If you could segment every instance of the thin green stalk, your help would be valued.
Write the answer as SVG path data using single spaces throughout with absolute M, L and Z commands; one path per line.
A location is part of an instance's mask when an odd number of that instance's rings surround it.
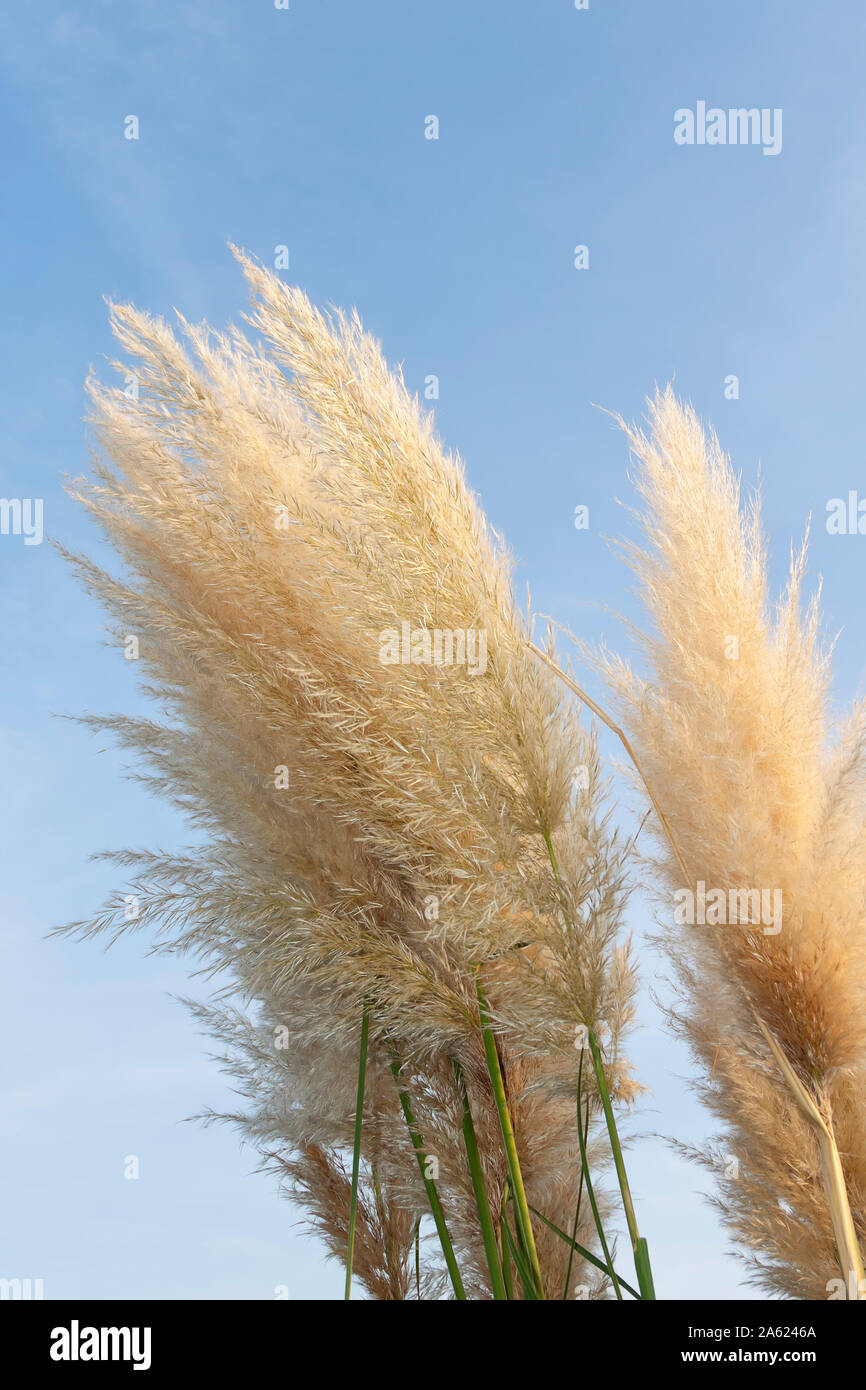
M 588 1038 L 598 1087 L 606 1122 L 627 1224 L 632 1245 L 635 1267 L 642 1298 L 652 1300 L 656 1299 L 647 1242 L 640 1235 L 634 1210 L 623 1156 L 606 1081 L 600 1050 L 592 1030 L 588 1030 Z
M 571 1247 L 573 1253 L 575 1252 L 601 1271 L 609 1276 L 610 1271 L 605 1263 L 562 1230 L 535 1208 L 531 1206 L 531 1211 L 550 1229 Z M 621 1275 L 617 1275 L 620 1285 L 636 1299 L 641 1300 L 640 1292 L 629 1284 Z
M 479 971 L 476 966 L 476 984 L 485 1054 L 503 1139 L 515 1211 L 516 1226 L 536 1288 L 538 1298 L 544 1298 L 544 1288 L 511 1119 L 498 1052 Z
M 584 1174 L 583 1165 L 581 1165 L 578 1192 L 571 1240 L 572 1242 L 565 1278 L 562 1301 L 567 1301 L 575 1249 L 579 1248 L 575 1244 L 579 1223 L 584 1181 Z M 584 1131 L 584 1146 L 586 1143 L 587 1131 Z M 588 1128 L 588 1115 L 587 1117 L 587 1130 Z M 578 1124 L 581 1121 L 578 1116 Z M 545 1221 L 545 1217 L 540 1218 Z
M 538 1301 L 540 1297 L 536 1287 L 533 1273 L 526 1259 L 525 1251 L 520 1242 L 512 1233 L 505 1215 L 502 1228 L 511 1257 L 519 1276 L 526 1301 Z
M 464 1140 L 491 1282 L 494 1300 L 505 1300 L 507 1296 L 500 1260 L 495 1228 L 486 1188 L 465 1080 L 459 1061 L 452 1056 L 452 1063 L 462 1108 L 462 1120 Z
M 599 1047 L 593 1030 L 587 1026 L 586 1030 L 606 1122 L 627 1224 L 632 1245 L 635 1266 L 642 1298 L 655 1300 L 654 1286 L 646 1240 L 640 1236 L 629 1187 L 623 1155 L 606 1081 Z M 544 838 L 565 915 L 568 922 L 567 902 L 558 864 L 550 835 L 545 830 Z M 580 1134 L 580 1112 L 578 1106 L 578 1128 Z
M 421 1300 L 420 1259 L 420 1231 L 421 1219 L 420 1215 L 416 1221 L 414 1242 L 415 1250 L 415 1269 L 416 1295 L 419 1302 Z
M 427 1175 L 424 1150 L 421 1138 L 416 1127 L 408 1093 L 402 1087 L 400 1081 L 400 1069 L 393 1046 L 391 1052 L 391 1066 L 410 1137 L 416 1156 L 452 1285 L 457 1299 L 464 1301 L 466 1296 L 437 1189 L 433 1180 Z
M 508 1182 L 506 1178 L 502 1209 L 500 1216 L 500 1240 L 503 1277 L 506 1290 L 506 1296 L 509 1301 L 514 1300 L 514 1289 L 511 1271 L 511 1260 L 507 1241 L 503 1230 L 507 1217 L 507 1206 L 509 1194 Z
M 606 1263 L 607 1272 L 612 1282 L 617 1299 L 621 1301 L 622 1295 L 617 1274 L 614 1270 L 590 1174 L 584 1130 L 581 1121 L 581 1097 L 584 1050 L 582 1047 L 579 1066 L 578 1083 L 577 1118 L 578 1134 L 584 1178 L 597 1231 Z M 587 1100 L 587 1122 L 589 1111 L 589 1104 Z
M 357 1212 L 364 1095 L 368 1048 L 370 1013 L 369 1004 L 365 1004 L 362 1019 L 355 1119 L 352 1176 L 348 1239 L 346 1263 L 345 1300 L 350 1300 Z

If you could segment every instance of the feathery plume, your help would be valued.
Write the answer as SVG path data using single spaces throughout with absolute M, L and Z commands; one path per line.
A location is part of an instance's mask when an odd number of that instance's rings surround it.
M 645 678 L 607 652 L 599 658 L 642 777 L 667 820 L 655 824 L 665 946 L 678 975 L 682 998 L 671 1016 L 705 1070 L 700 1093 L 725 1127 L 726 1177 L 720 1178 L 719 1210 L 750 1258 L 756 1280 L 771 1292 L 797 1298 L 866 1297 L 858 1243 L 866 1239 L 866 967 L 864 953 L 866 720 L 860 705 L 833 746 L 828 711 L 829 653 L 821 644 L 817 598 L 802 610 L 805 546 L 793 556 L 787 589 L 773 612 L 769 603 L 766 548 L 757 501 L 742 503 L 737 479 L 717 440 L 667 388 L 650 402 L 648 434 L 625 427 L 634 453 L 644 546 L 624 546 L 651 623 L 635 635 L 650 672 Z M 717 1171 L 720 1150 L 711 1147 L 704 1160 Z
M 255 295 L 255 343 L 235 328 L 221 335 L 180 320 L 180 332 L 129 307 L 112 306 L 114 333 L 134 364 L 137 394 L 89 382 L 100 457 L 75 490 L 124 561 L 126 577 L 113 577 L 82 556 L 70 558 L 136 652 L 164 720 L 87 716 L 139 755 L 144 782 L 184 811 L 200 839 L 187 853 L 121 852 L 112 861 L 132 878 L 94 919 L 68 928 L 82 935 L 148 928 L 158 949 L 190 952 L 250 1011 L 246 1025 L 213 1019 L 232 1066 L 246 1067 L 251 1109 L 235 1119 L 291 1182 L 333 1251 L 346 1244 L 352 1201 L 344 1161 L 352 1146 L 360 1021 L 368 1010 L 370 1066 L 364 1105 L 363 1182 L 358 1196 L 357 1273 L 373 1297 L 406 1296 L 408 1247 L 430 1186 L 418 1169 L 432 1166 L 468 1296 L 491 1296 L 490 1250 L 482 1241 L 455 1062 L 463 1076 L 500 1248 L 508 1193 L 517 1201 L 482 1036 L 477 987 L 484 980 L 528 1200 L 556 1226 L 572 1228 L 581 1167 L 576 1118 L 582 1030 L 604 1039 L 604 1079 L 615 1099 L 628 1102 L 635 1090 L 620 1048 L 634 986 L 627 948 L 618 940 L 625 887 L 625 857 L 599 808 L 603 790 L 597 752 L 555 679 L 526 650 L 529 621 L 514 604 L 509 558 L 467 488 L 460 463 L 443 452 L 426 417 L 355 316 L 321 314 L 303 295 L 237 252 Z M 535 1233 L 543 1292 L 559 1298 L 566 1269 L 598 1293 L 595 1269 L 542 1223 Z M 586 1203 L 575 1236 L 587 1250 L 596 1242 Z M 595 1112 L 598 1096 L 588 1068 L 581 1087 Z M 141 904 L 134 923 L 123 912 L 130 892 Z M 424 1153 L 406 1130 L 407 1106 Z M 443 1274 L 434 1265 L 426 1272 L 428 1290 Z

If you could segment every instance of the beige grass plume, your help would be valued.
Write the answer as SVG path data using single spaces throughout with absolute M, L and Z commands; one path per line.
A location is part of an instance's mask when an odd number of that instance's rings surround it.
M 139 895 L 139 919 L 164 948 L 195 953 L 250 1007 L 252 1029 L 281 1030 L 280 1071 L 256 1072 L 248 1121 L 298 1187 L 335 1249 L 341 1238 L 341 1156 L 351 1142 L 359 1025 L 366 1008 L 372 1021 L 369 1131 L 387 1175 L 387 1220 L 366 1202 L 366 1233 L 382 1247 L 367 1288 L 405 1288 L 405 1235 L 423 1197 L 389 1067 L 396 1054 L 429 1152 L 437 1155 L 447 1217 L 476 1293 L 485 1296 L 484 1256 L 460 1132 L 452 1058 L 463 1068 L 495 1211 L 505 1192 L 505 1173 L 479 1031 L 475 968 L 480 968 L 493 1007 L 530 1197 L 560 1227 L 571 1221 L 579 1168 L 573 1106 L 580 1061 L 575 1034 L 586 1023 L 605 1037 L 608 1084 L 621 1100 L 634 1091 L 619 1046 L 634 986 L 627 951 L 618 941 L 624 886 L 623 855 L 601 814 L 598 754 L 554 678 L 527 651 L 528 621 L 514 605 L 508 557 L 414 399 L 354 317 L 320 314 L 303 295 L 241 256 L 256 297 L 257 340 L 182 323 L 180 339 L 163 323 L 127 307 L 112 309 L 113 325 L 137 381 L 137 396 L 91 382 L 93 419 L 103 459 L 76 489 L 123 559 L 127 577 L 118 579 L 79 557 L 78 572 L 113 614 L 117 641 L 136 638 L 140 665 L 165 720 L 90 717 L 139 754 L 146 782 L 186 811 L 200 839 L 188 853 L 121 852 L 111 856 L 124 882 L 101 914 L 75 927 L 80 933 L 125 931 L 124 897 Z M 546 1281 L 558 1290 L 570 1252 L 545 1229 L 537 1232 Z M 275 1108 L 275 1074 L 295 1105 Z M 577 1239 L 593 1246 L 586 1218 Z M 230 1027 L 229 1053 L 244 1046 Z M 386 1226 L 397 1244 L 384 1253 Z
M 641 773 L 667 820 L 669 837 L 656 820 L 664 943 L 678 970 L 683 1000 L 672 1014 L 704 1068 L 703 1097 L 725 1126 L 724 1146 L 705 1156 L 718 1171 L 723 1153 L 735 1159 L 719 1177 L 722 1216 L 753 1259 L 756 1279 L 768 1290 L 798 1298 L 856 1297 L 862 1273 L 858 1243 L 866 1239 L 866 998 L 864 911 L 866 907 L 866 721 L 860 705 L 841 734 L 828 725 L 828 653 L 820 644 L 817 600 L 801 610 L 805 549 L 792 556 L 789 585 L 774 612 L 769 604 L 766 550 L 756 502 L 742 502 L 738 482 L 716 440 L 668 389 L 650 402 L 649 434 L 629 428 L 645 546 L 625 546 L 650 622 L 636 635 L 649 671 L 644 678 L 611 655 L 601 661 Z M 689 925 L 689 905 L 703 901 L 708 924 Z M 767 891 L 759 921 L 755 890 Z

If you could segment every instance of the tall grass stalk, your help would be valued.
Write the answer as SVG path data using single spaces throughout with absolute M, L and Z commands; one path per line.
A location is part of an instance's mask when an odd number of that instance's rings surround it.
M 655 1299 L 654 1287 L 647 1244 L 639 1233 L 620 1140 L 606 1080 L 601 1052 L 593 1028 L 584 1024 L 613 1157 L 642 1297 Z M 545 835 L 545 843 L 555 879 L 563 901 L 563 911 L 567 913 L 567 906 L 555 851 L 549 835 Z M 575 686 L 542 650 L 530 644 L 534 652 L 543 659 L 583 698 L 582 692 Z M 588 1161 L 586 1155 L 585 1130 L 581 1139 L 582 1177 L 589 1181 Z M 580 1102 L 583 1055 L 582 1048 L 578 1085 L 578 1128 L 580 1128 Z M 598 1226 L 600 1239 L 604 1240 L 597 1216 L 597 1209 L 593 1199 L 593 1211 Z M 596 705 L 592 708 L 609 722 Z M 611 1266 L 611 1276 L 617 1288 L 616 1280 Z
M 585 1184 L 600 1244 L 604 1257 L 607 1271 L 617 1299 L 621 1300 L 622 1296 L 618 1277 L 614 1268 L 604 1229 L 591 1175 L 584 1129 L 581 1114 L 581 1089 L 579 1081 L 577 1099 L 577 1124 L 582 1166 L 582 1179 Z M 584 1049 L 582 1047 L 580 1064 L 582 1073 Z M 589 1105 L 587 1100 L 587 1119 Z
M 632 1246 L 635 1267 L 642 1298 L 655 1299 L 654 1286 L 646 1240 L 640 1236 L 630 1190 L 621 1146 L 605 1077 L 603 1062 L 598 1044 L 593 1032 L 588 1029 L 588 1041 L 600 1097 L 605 1118 L 625 1215 Z
M 581 1165 L 576 1206 L 571 1235 L 572 1246 L 570 1250 L 569 1259 L 564 1281 L 562 1300 L 567 1300 L 573 1264 L 573 1257 L 575 1250 L 575 1245 L 579 1223 L 581 1206 L 584 1189 L 584 1175 L 583 1166 Z M 583 1135 L 583 1144 L 585 1147 L 588 1128 L 588 1123 Z M 581 1123 L 579 1102 L 578 1104 L 578 1124 Z
M 462 1121 L 465 1147 L 470 1170 L 494 1300 L 503 1300 L 507 1297 L 495 1227 L 489 1201 L 464 1075 L 459 1062 L 456 1058 L 451 1058 L 462 1112 Z
M 609 1266 L 575 1240 L 536 1209 L 532 1207 L 532 1211 L 544 1225 L 568 1245 L 573 1255 L 578 1254 L 589 1263 L 609 1277 L 610 1273 Z M 637 1300 L 643 1299 L 640 1291 L 628 1283 L 622 1275 L 617 1273 L 617 1279 L 620 1286 L 628 1292 Z
M 476 970 L 476 984 L 484 1050 L 505 1150 L 519 1243 L 523 1251 L 537 1298 L 544 1298 L 544 1287 L 514 1132 L 496 1041 L 481 978 L 481 972 Z
M 513 1301 L 515 1297 L 514 1285 L 512 1275 L 512 1266 L 508 1236 L 506 1230 L 506 1226 L 509 1195 L 508 1180 L 506 1179 L 504 1188 L 502 1205 L 500 1213 L 500 1241 L 499 1245 L 506 1296 L 509 1301 Z
M 408 1093 L 402 1085 L 400 1078 L 400 1066 L 396 1056 L 392 1054 L 391 1069 L 397 1086 L 399 1098 L 411 1142 L 414 1150 L 448 1272 L 456 1299 L 462 1302 L 467 1297 L 435 1182 L 427 1171 L 427 1157 L 422 1139 L 417 1127 Z

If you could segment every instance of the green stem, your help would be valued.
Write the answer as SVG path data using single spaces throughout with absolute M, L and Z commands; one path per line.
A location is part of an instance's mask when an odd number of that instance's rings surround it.
M 466 1296 L 437 1189 L 433 1180 L 427 1175 L 424 1149 L 421 1138 L 416 1127 L 408 1093 L 401 1086 L 399 1065 L 393 1046 L 391 1052 L 391 1069 L 397 1085 L 400 1100 L 410 1137 L 415 1153 L 453 1288 L 457 1299 L 464 1301 Z
M 452 1062 L 462 1107 L 464 1142 L 467 1154 L 494 1300 L 503 1300 L 507 1298 L 500 1260 L 495 1228 L 486 1188 L 465 1080 L 459 1061 L 452 1056 Z
M 358 1076 L 354 1136 L 351 1194 L 346 1265 L 345 1300 L 350 1300 L 357 1213 L 364 1095 L 368 1048 L 370 1013 L 369 1004 L 365 1004 L 362 1019 Z
M 606 1081 L 600 1049 L 592 1030 L 588 1029 L 588 1037 L 598 1088 L 602 1103 L 629 1233 L 631 1240 L 637 1277 L 642 1298 L 651 1300 L 655 1299 L 654 1285 L 646 1241 L 640 1235 L 634 1210 L 622 1151 Z
M 536 1297 L 544 1299 L 544 1289 L 531 1221 L 498 1052 L 479 971 L 476 966 L 476 984 L 485 1054 L 503 1139 L 515 1210 L 516 1226 L 536 1288 Z
M 571 1241 L 572 1241 L 566 1273 L 562 1298 L 563 1301 L 567 1300 L 575 1250 L 579 1248 L 576 1244 L 576 1239 L 579 1223 L 584 1181 L 584 1171 L 582 1163 L 579 1178 L 579 1185 Z M 587 1118 L 587 1128 L 584 1132 L 584 1146 L 586 1143 L 588 1128 L 588 1115 Z M 541 1217 L 546 1222 L 547 1218 Z M 578 1115 L 578 1124 L 580 1120 Z
M 502 1267 L 507 1300 L 514 1301 L 514 1288 L 511 1271 L 511 1260 L 504 1229 L 507 1218 L 507 1207 L 509 1191 L 508 1186 L 508 1180 L 506 1179 L 502 1208 L 500 1216 L 500 1232 Z
M 512 1233 L 508 1223 L 506 1215 L 502 1228 L 511 1257 L 519 1276 L 524 1296 L 527 1301 L 538 1301 L 539 1295 L 536 1288 L 534 1275 L 526 1261 L 525 1251 L 520 1242 Z
M 590 1174 L 585 1136 L 581 1120 L 581 1096 L 584 1049 L 582 1049 L 579 1066 L 578 1083 L 577 1124 L 582 1166 L 588 1195 L 597 1231 L 607 1267 L 607 1271 L 613 1285 L 617 1300 L 623 1300 L 618 1278 L 613 1266 Z M 587 1100 L 587 1121 L 589 1112 L 589 1104 Z
M 531 1211 L 551 1230 L 556 1234 L 577 1253 L 595 1267 L 604 1273 L 609 1275 L 610 1272 L 607 1265 L 591 1252 L 580 1244 L 536 1209 L 532 1206 Z M 637 1300 L 642 1299 L 639 1291 L 629 1284 L 622 1276 L 617 1275 L 621 1287 L 627 1290 Z
M 606 1081 L 599 1047 L 593 1029 L 586 1027 L 587 1034 L 599 1091 L 603 1108 L 634 1256 L 635 1267 L 642 1298 L 654 1300 L 655 1294 L 648 1249 L 646 1240 L 640 1236 L 629 1187 L 623 1155 Z M 546 830 L 543 834 L 567 923 L 569 919 L 566 896 L 550 834 Z M 580 1135 L 580 1109 L 578 1104 L 578 1129 Z M 586 1175 L 589 1181 L 588 1168 Z

